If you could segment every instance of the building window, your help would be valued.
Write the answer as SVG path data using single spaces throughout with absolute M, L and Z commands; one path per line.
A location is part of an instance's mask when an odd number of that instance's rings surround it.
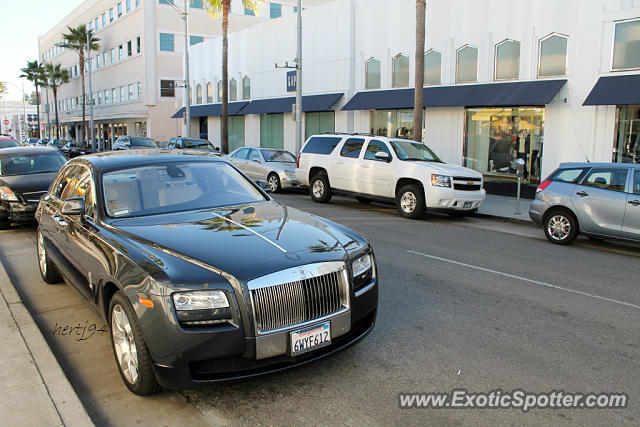
M 441 84 L 441 70 L 442 54 L 439 52 L 434 50 L 430 50 L 425 53 L 424 60 L 424 84 L 427 85 L 435 84 L 437 85 Z
M 106 27 L 107 23 L 106 17 L 106 13 L 102 13 L 101 17 L 102 23 L 102 28 Z
M 196 87 L 196 104 L 202 104 L 202 85 L 200 84 L 199 83 Z
M 96 17 L 94 21 L 94 27 L 95 31 L 98 31 L 99 29 L 99 18 Z
M 109 57 L 108 52 L 103 52 L 103 66 L 107 66 L 109 62 Z
M 616 138 L 614 142 L 613 150 L 612 161 L 618 163 L 640 163 L 640 105 L 623 105 L 617 107 L 617 115 Z
M 122 15 L 122 3 L 118 3 L 117 6 L 117 15 L 119 19 Z
M 393 68 L 392 73 L 392 87 L 407 87 L 409 84 L 409 57 L 403 54 L 399 54 L 393 58 L 392 63 Z
M 141 39 L 142 38 L 138 37 L 136 39 L 136 53 L 138 53 L 138 55 L 141 51 Z
M 135 6 L 137 9 L 140 5 L 140 0 L 135 0 Z
M 221 80 L 217 82 L 217 100 L 218 102 L 222 102 L 223 98 L 223 85 L 222 80 Z
M 143 99 L 143 87 L 141 82 L 138 82 L 137 85 L 137 93 L 138 99 Z
M 199 36 L 195 36 L 191 35 L 190 38 L 190 45 L 198 44 L 199 43 L 203 42 L 203 37 Z
M 284 147 L 284 133 L 283 128 L 284 122 L 282 113 L 276 113 L 272 114 L 260 114 L 260 147 L 283 149 Z
M 161 97 L 175 97 L 175 82 L 172 80 L 161 80 L 160 83 L 160 89 L 161 87 L 160 93 Z
M 110 8 L 109 11 L 109 21 L 110 23 L 113 22 L 114 18 L 114 12 L 113 8 Z
M 381 62 L 375 58 L 371 58 L 365 62 L 365 89 L 379 89 L 381 86 Z
M 114 88 L 113 90 L 112 88 L 112 95 L 113 103 L 119 103 L 120 101 L 120 93 L 118 88 Z
M 109 90 L 105 90 L 104 92 L 104 96 L 105 104 L 110 104 L 111 102 L 111 91 Z
M 99 55 L 95 56 L 96 68 L 98 68 L 98 70 L 101 66 L 101 57 L 102 56 Z
M 511 80 L 519 78 L 520 47 L 520 42 L 508 39 L 497 44 L 495 51 L 495 65 L 494 80 Z
M 309 136 L 325 133 L 335 133 L 335 111 L 326 111 L 324 112 L 305 112 L 305 139 L 311 137 Z
M 118 58 L 119 60 L 123 60 L 124 58 L 124 52 L 123 45 L 119 45 L 118 50 Z
M 203 5 L 202 0 L 191 0 L 190 7 L 190 8 L 197 9 L 203 9 Z
M 568 37 L 563 35 L 556 34 L 552 34 L 540 40 L 539 53 L 538 77 L 551 77 L 566 76 L 567 60 Z
M 133 53 L 132 48 L 132 41 L 128 41 L 127 44 L 127 52 L 128 56 L 132 56 Z
M 371 134 L 396 138 L 400 138 L 413 139 L 413 110 L 405 109 L 398 109 L 396 110 L 376 110 L 371 112 Z
M 270 18 L 272 19 L 281 17 L 281 5 L 277 3 L 270 3 Z
M 121 87 L 120 88 L 120 96 L 121 102 L 126 102 L 129 100 L 128 95 L 128 90 L 127 86 L 123 86 Z
M 230 152 L 245 145 L 245 116 L 228 116 L 228 136 L 229 152 Z
M 137 89 L 135 85 L 134 84 L 130 84 L 129 86 L 128 84 L 128 98 L 131 102 L 132 101 L 137 99 Z
M 111 57 L 111 63 L 115 63 L 117 60 L 116 52 L 114 48 L 110 49 Z
M 244 10 L 244 15 L 251 16 L 255 16 L 255 13 L 253 9 L 249 9 L 245 7 Z
M 245 100 L 249 100 L 251 95 L 251 82 L 249 77 L 246 75 L 243 79 L 243 95 L 242 99 Z
M 611 67 L 612 71 L 635 69 L 640 68 L 640 19 L 625 21 L 616 23 L 615 28 L 613 54 L 612 65 Z
M 209 82 L 206 87 L 206 95 L 207 103 L 213 103 L 213 84 L 210 82 Z
M 526 183 L 536 184 L 540 182 L 540 167 L 542 161 L 545 109 L 541 107 L 511 107 L 509 108 L 466 109 L 466 126 L 464 146 L 464 166 L 475 170 L 484 174 L 488 180 L 505 181 L 513 181 L 517 180 L 516 171 L 516 160 L 521 159 L 525 161 L 524 178 Z
M 98 103 L 97 101 L 98 105 L 102 105 L 103 103 L 103 92 L 98 92 L 98 98 L 97 96 Z
M 175 50 L 174 45 L 174 34 L 161 33 L 159 34 L 160 44 L 160 51 L 163 51 L 172 52 Z
M 475 82 L 477 81 L 478 55 L 478 48 L 469 45 L 465 45 L 457 51 L 457 60 L 456 83 Z
M 126 14 L 127 12 L 128 14 L 131 10 L 131 0 L 126 0 L 125 5 Z
M 232 78 L 229 83 L 229 101 L 236 101 L 237 99 L 237 82 L 235 78 Z

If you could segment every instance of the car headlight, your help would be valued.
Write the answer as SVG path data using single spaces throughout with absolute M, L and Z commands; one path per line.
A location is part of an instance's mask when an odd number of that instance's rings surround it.
M 296 174 L 294 170 L 285 170 L 285 175 L 290 178 L 295 178 L 296 176 Z
M 19 201 L 14 193 L 10 188 L 5 186 L 1 186 L 0 189 L 0 200 L 5 201 Z
M 370 254 L 366 254 L 361 256 L 352 262 L 352 273 L 353 277 L 357 277 L 368 270 L 372 268 L 372 262 Z
M 182 292 L 172 294 L 173 300 L 176 310 L 207 310 L 225 308 L 229 308 L 229 303 L 226 295 L 223 291 L 217 290 L 211 290 L 209 291 L 204 291 Z
M 448 176 L 444 175 L 432 174 L 431 177 L 431 183 L 433 186 L 446 187 L 451 187 L 451 178 Z

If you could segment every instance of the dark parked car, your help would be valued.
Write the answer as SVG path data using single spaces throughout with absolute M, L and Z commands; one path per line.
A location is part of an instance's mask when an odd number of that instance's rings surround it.
M 359 234 L 333 222 L 285 206 L 271 199 L 261 187 L 228 163 L 216 157 L 159 150 L 91 154 L 71 160 L 62 169 L 38 208 L 37 248 L 40 271 L 46 283 L 56 282 L 58 273 L 104 316 L 109 326 L 114 356 L 124 383 L 136 394 L 150 394 L 160 386 L 181 389 L 204 383 L 255 376 L 308 363 L 354 344 L 372 330 L 376 316 L 378 288 L 374 254 L 368 241 Z
M 51 139 L 47 144 L 48 146 L 53 147 L 59 150 L 62 150 L 62 147 L 68 143 L 69 141 L 62 139 Z
M 20 147 L 20 145 L 17 141 L 10 137 L 2 136 L 0 136 L 0 149 L 18 147 Z
M 117 138 L 113 145 L 113 150 L 119 150 L 142 149 L 160 148 L 157 142 L 151 138 L 143 137 L 136 137 L 122 136 Z
M 48 188 L 55 176 L 66 160 L 56 149 L 42 147 L 19 147 L 0 150 L 0 229 L 7 229 L 11 222 L 30 222 L 34 220 L 34 216 L 40 197 L 46 193 Z
M 220 152 L 220 149 L 212 144 L 209 140 L 194 138 L 188 138 L 178 137 L 176 138 L 171 138 L 168 142 L 165 148 L 174 149 L 190 149 L 203 150 L 213 152 Z
M 49 139 L 47 138 L 41 138 L 37 143 L 38 145 L 42 145 L 44 146 L 48 145 L 49 141 Z
M 74 142 L 70 142 L 63 146 L 61 150 L 63 154 L 69 158 L 74 158 L 78 156 L 86 154 L 91 152 L 91 147 L 81 146 Z
M 539 185 L 534 201 L 530 205 L 529 214 L 532 220 L 543 227 L 546 236 L 553 244 L 569 244 L 574 241 L 578 234 L 583 234 L 593 239 L 601 239 L 612 238 L 640 242 L 640 165 L 623 163 L 564 163 Z

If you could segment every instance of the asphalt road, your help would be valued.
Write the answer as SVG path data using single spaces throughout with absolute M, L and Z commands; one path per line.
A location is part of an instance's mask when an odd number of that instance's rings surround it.
M 436 214 L 418 222 L 400 218 L 392 207 L 374 204 L 367 207 L 347 198 L 335 198 L 327 205 L 313 204 L 305 194 L 284 194 L 275 197 L 287 204 L 338 221 L 364 234 L 374 244 L 381 283 L 378 320 L 375 329 L 363 342 L 331 358 L 287 373 L 245 382 L 214 386 L 197 391 L 165 392 L 145 399 L 131 395 L 122 384 L 113 361 L 107 333 L 97 333 L 87 340 L 52 333 L 56 325 L 100 324 L 99 319 L 67 285 L 44 285 L 37 270 L 33 227 L 0 232 L 0 258 L 95 422 L 101 425 L 196 425 L 200 424 L 263 425 L 423 425 L 427 424 L 470 425 L 484 424 L 633 425 L 640 424 L 640 247 L 581 239 L 571 247 L 554 246 L 544 239 L 542 231 L 530 226 L 480 218 L 453 219 Z M 475 392 L 521 389 L 533 392 L 560 390 L 571 392 L 628 392 L 630 400 L 627 409 L 535 409 L 525 413 L 515 409 L 398 409 L 399 392 L 446 392 L 462 388 Z

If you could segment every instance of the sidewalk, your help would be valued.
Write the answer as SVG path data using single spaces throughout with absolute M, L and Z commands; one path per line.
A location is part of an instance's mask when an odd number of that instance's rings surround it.
M 2 264 L 0 264 L 0 356 L 3 362 L 0 366 L 0 425 L 37 426 L 92 426 L 92 422 L 33 319 L 20 299 Z
M 530 218 L 528 212 L 532 200 L 521 198 L 519 208 L 521 215 L 515 215 L 516 210 L 517 200 L 515 197 L 510 197 L 488 194 L 487 193 L 485 201 L 478 210 L 477 214 L 485 216 L 498 217 L 507 218 L 511 220 L 518 220 L 533 223 Z

